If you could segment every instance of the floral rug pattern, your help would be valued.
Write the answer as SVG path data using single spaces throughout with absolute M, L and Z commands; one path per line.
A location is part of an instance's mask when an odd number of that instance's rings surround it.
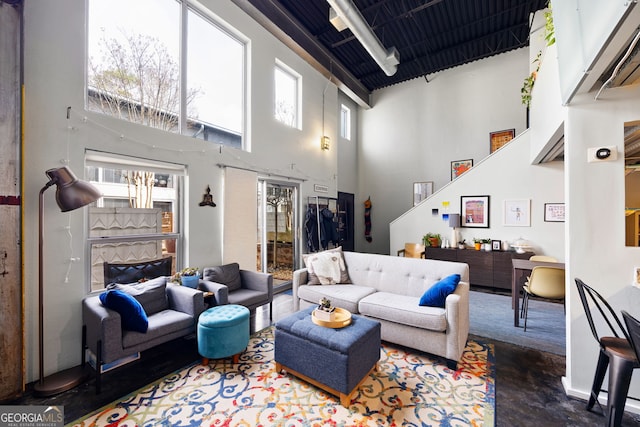
M 211 361 L 207 367 L 198 362 L 161 379 L 68 425 L 87 427 L 92 426 L 322 426 L 493 426 L 495 414 L 495 370 L 493 346 L 469 340 L 457 371 L 449 370 L 441 359 L 435 361 L 428 355 L 383 344 L 377 370 L 372 371 L 354 395 L 349 407 L 341 406 L 338 398 L 285 373 L 275 372 L 273 328 L 267 328 L 252 336 L 248 348 L 241 356 L 239 364 L 232 364 L 230 360 Z

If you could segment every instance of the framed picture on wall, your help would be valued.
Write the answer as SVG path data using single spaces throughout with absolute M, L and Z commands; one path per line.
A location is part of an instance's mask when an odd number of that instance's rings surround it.
M 451 180 L 453 180 L 468 170 L 473 166 L 473 159 L 468 159 L 466 160 L 457 160 L 451 162 Z
M 544 222 L 565 222 L 565 203 L 544 203 Z
M 415 206 L 428 197 L 433 194 L 433 182 L 429 181 L 430 182 L 413 182 L 413 206 Z
M 508 226 L 523 226 L 527 227 L 531 225 L 530 204 L 530 199 L 520 199 L 516 200 L 505 200 L 503 210 L 503 225 Z
M 494 132 L 490 132 L 490 153 L 492 153 L 500 148 L 515 137 L 515 129 L 508 129 Z
M 461 196 L 461 227 L 478 228 L 489 228 L 489 206 L 490 196 L 487 195 L 483 196 Z

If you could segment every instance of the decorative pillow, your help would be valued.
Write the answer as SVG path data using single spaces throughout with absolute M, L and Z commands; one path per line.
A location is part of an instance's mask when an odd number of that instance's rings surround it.
M 448 295 L 454 292 L 461 278 L 459 274 L 454 274 L 444 278 L 437 282 L 424 293 L 420 299 L 419 306 L 425 306 L 440 307 L 444 308 L 446 299 Z
M 163 276 L 157 278 L 138 283 L 124 284 L 111 284 L 107 286 L 107 290 L 119 290 L 134 297 L 142 306 L 147 315 L 149 316 L 169 308 L 166 292 L 166 287 L 167 277 Z
M 120 314 L 123 329 L 144 333 L 146 333 L 148 328 L 148 318 L 141 304 L 135 298 L 128 294 L 119 290 L 109 290 L 99 295 L 99 299 L 104 306 L 110 309 L 114 310 Z
M 303 255 L 303 258 L 308 271 L 308 280 L 307 284 L 312 285 L 343 284 L 351 283 L 344 259 L 341 247 L 332 249 L 321 252 Z
M 209 267 L 204 269 L 203 274 L 203 279 L 223 284 L 227 286 L 229 292 L 241 289 L 241 281 L 239 265 L 238 263 L 233 263 L 216 267 Z

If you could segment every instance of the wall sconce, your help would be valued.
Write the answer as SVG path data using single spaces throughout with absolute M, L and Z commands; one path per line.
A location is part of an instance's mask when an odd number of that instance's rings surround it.
M 322 150 L 329 150 L 330 148 L 330 137 L 328 136 L 322 136 L 320 146 Z

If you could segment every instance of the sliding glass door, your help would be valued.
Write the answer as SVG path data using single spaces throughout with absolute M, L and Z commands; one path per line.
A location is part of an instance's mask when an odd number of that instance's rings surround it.
M 258 249 L 257 270 L 273 274 L 274 280 L 274 286 L 276 290 L 280 287 L 289 287 L 291 283 L 295 267 L 296 269 L 298 224 L 297 201 L 298 185 L 269 180 L 258 180 L 258 224 L 257 243 Z

